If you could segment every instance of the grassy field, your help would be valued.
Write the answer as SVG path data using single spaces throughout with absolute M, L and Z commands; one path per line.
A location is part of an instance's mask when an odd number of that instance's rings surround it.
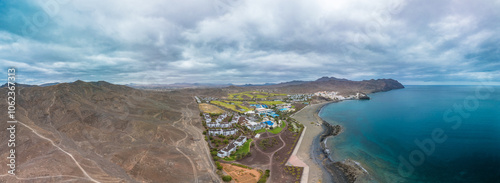
M 253 91 L 248 91 L 244 92 L 236 93 L 229 94 L 228 99 L 244 100 L 257 99 L 264 99 L 269 97 L 280 96 L 286 96 L 287 94 L 269 93 L 265 92 Z
M 282 104 L 285 102 L 279 101 L 260 101 L 257 103 L 264 104 L 269 106 L 273 105 Z
M 286 122 L 284 121 L 283 120 L 281 126 L 271 129 L 268 130 L 268 132 L 275 134 L 277 134 L 281 132 L 286 125 Z
M 264 127 L 263 129 L 255 130 L 256 135 L 257 134 L 261 133 L 266 132 L 266 130 Z
M 220 114 L 224 112 L 225 111 L 216 106 L 210 104 L 202 103 L 203 104 L 199 104 L 199 109 L 204 113 L 216 114 Z
M 223 158 L 225 161 L 232 161 L 236 160 L 237 155 L 240 154 L 242 156 L 246 155 L 249 151 L 250 153 L 250 145 L 253 140 L 254 139 L 249 139 L 248 141 L 247 139 L 247 143 L 246 141 L 238 150 L 237 149 L 233 155 Z
M 236 112 L 245 112 L 251 110 L 247 107 L 243 106 L 242 105 L 243 102 L 239 101 L 210 101 L 210 103 L 220 106 L 225 108 L 230 109 Z M 244 111 L 239 110 L 239 109 L 243 109 Z

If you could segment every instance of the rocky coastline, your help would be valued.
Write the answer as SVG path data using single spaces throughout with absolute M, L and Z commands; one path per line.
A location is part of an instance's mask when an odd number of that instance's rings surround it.
M 321 149 L 322 155 L 321 157 L 323 157 L 321 161 L 325 169 L 333 176 L 332 178 L 338 182 L 355 183 L 359 176 L 364 175 L 368 175 L 368 172 L 357 162 L 353 160 L 349 159 L 342 161 L 335 161 L 330 158 L 330 154 L 334 152 L 327 147 L 326 143 L 329 137 L 336 136 L 343 132 L 342 126 L 338 125 L 332 125 L 321 119 L 322 122 L 323 132 L 319 137 L 319 145 Z

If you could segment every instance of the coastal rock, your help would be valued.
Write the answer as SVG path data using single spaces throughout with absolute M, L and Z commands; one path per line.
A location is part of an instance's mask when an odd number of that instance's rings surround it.
M 370 97 L 368 96 L 364 93 L 358 93 L 356 98 L 359 100 L 370 100 Z
M 359 176 L 363 174 L 367 173 L 365 169 L 358 163 L 352 160 L 348 159 L 341 162 L 335 162 L 332 164 L 342 171 L 347 178 L 349 183 L 354 183 Z

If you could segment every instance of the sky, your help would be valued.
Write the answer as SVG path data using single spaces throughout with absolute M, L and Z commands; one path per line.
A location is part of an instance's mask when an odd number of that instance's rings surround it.
M 8 67 L 16 67 L 18 83 L 37 84 L 56 82 L 89 81 L 106 81 L 118 84 L 224 83 L 243 84 L 276 83 L 294 80 L 315 80 L 325 75 L 356 80 L 387 78 L 395 79 L 406 85 L 417 84 L 500 84 L 500 0 L 459 1 L 455 0 L 426 1 L 408 0 L 272 0 L 162 0 L 135 1 L 125 0 L 52 0 L 30 1 L 0 0 L 0 64 L 1 82 L 6 82 Z

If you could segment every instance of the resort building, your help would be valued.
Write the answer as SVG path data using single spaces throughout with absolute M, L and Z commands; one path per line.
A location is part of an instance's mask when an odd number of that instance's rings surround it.
M 237 147 L 241 146 L 245 143 L 247 139 L 246 136 L 239 136 L 235 141 L 231 143 L 227 146 L 220 150 L 216 155 L 222 158 L 223 158 L 230 155 L 233 151 L 235 151 Z
M 253 131 L 262 129 L 266 127 L 266 124 L 262 123 L 258 123 L 250 121 L 248 121 L 247 124 L 244 125 L 249 129 Z
M 266 122 L 261 122 L 261 123 L 266 125 L 268 127 L 276 127 L 277 125 L 271 121 L 264 121 Z
M 238 121 L 240 117 L 241 116 L 235 115 L 234 114 L 233 118 L 230 123 L 233 124 L 239 123 L 238 122 Z
M 247 137 L 245 136 L 241 136 L 233 143 L 238 146 L 242 146 L 247 140 Z
M 217 156 L 221 157 L 222 158 L 223 158 L 230 155 L 234 150 L 235 152 L 236 146 L 234 143 L 230 143 L 229 145 L 220 150 L 217 154 Z
M 211 118 L 209 114 L 205 113 L 203 115 L 205 119 L 205 121 L 207 124 L 211 122 Z
M 208 133 L 210 136 L 225 135 L 223 136 L 235 135 L 237 133 L 237 129 L 210 129 L 209 128 Z
M 216 123 L 219 123 L 223 121 L 227 116 L 227 115 L 228 114 L 224 113 L 222 114 L 216 119 Z

